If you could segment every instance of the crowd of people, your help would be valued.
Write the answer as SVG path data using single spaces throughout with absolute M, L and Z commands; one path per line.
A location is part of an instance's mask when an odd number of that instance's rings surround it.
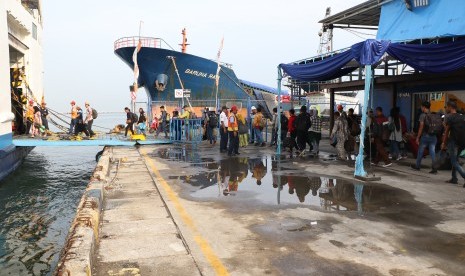
M 84 133 L 87 137 L 94 138 L 96 134 L 92 131 L 93 122 L 97 117 L 97 113 L 95 109 L 91 107 L 89 102 L 86 101 L 84 105 L 85 107 L 85 114 L 81 107 L 76 105 L 76 103 L 74 100 L 70 102 L 71 108 L 70 112 L 71 116 L 71 120 L 69 128 L 68 134 L 73 135 L 78 135 Z
M 399 107 L 394 107 L 389 111 L 389 116 L 385 116 L 382 108 L 378 107 L 374 110 L 368 109 L 365 136 L 360 138 L 361 126 L 359 119 L 352 108 L 345 111 L 343 105 L 338 105 L 334 114 L 334 123 L 330 133 L 330 144 L 336 148 L 338 160 L 350 160 L 359 154 L 359 141 L 364 140 L 364 158 L 369 159 L 372 165 L 392 166 L 393 162 L 406 158 L 409 150 L 416 158 L 416 163 L 411 165 L 413 170 L 420 170 L 422 159 L 429 153 L 432 163 L 431 174 L 436 174 L 438 169 L 445 163 L 449 161 L 452 168 L 452 175 L 448 183 L 458 183 L 458 174 L 465 179 L 465 170 L 460 166 L 458 159 L 465 147 L 465 121 L 465 117 L 457 112 L 457 104 L 453 101 L 448 101 L 446 109 L 447 114 L 443 115 L 430 112 L 430 102 L 423 102 L 416 128 L 416 132 L 409 132 L 406 119 L 401 113 Z M 253 144 L 258 147 L 264 147 L 263 131 L 268 125 L 271 130 L 271 136 L 270 147 L 276 146 L 280 136 L 283 147 L 291 153 L 301 154 L 306 151 L 308 146 L 311 153 L 318 155 L 322 133 L 322 120 L 316 109 L 307 110 L 307 106 L 301 106 L 299 110 L 290 109 L 287 114 L 274 108 L 271 119 L 268 123 L 260 107 L 251 107 L 250 121 L 240 113 L 237 106 L 228 107 L 223 106 L 220 112 L 205 108 L 200 121 L 203 129 L 204 139 L 212 145 L 216 145 L 219 136 L 219 151 L 229 156 L 240 155 L 239 149 Z M 173 125 L 172 119 L 186 119 L 193 118 L 188 106 L 184 106 L 182 114 L 175 110 L 171 117 L 166 111 L 164 106 L 160 106 L 160 115 L 157 119 L 156 136 L 162 131 L 167 138 L 171 128 L 176 133 L 176 137 L 180 139 L 181 131 L 181 125 Z M 137 132 L 145 134 L 148 123 L 143 109 L 139 109 L 139 117 L 126 108 L 127 116 L 126 136 L 128 131 L 134 132 L 133 125 L 137 125 Z

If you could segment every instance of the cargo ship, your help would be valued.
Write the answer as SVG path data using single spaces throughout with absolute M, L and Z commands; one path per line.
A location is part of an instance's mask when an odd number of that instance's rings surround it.
M 244 111 L 251 106 L 261 106 L 265 114 L 270 115 L 273 107 L 277 105 L 277 89 L 263 85 L 239 79 L 236 75 L 230 64 L 222 63 L 190 54 L 186 52 L 187 40 L 184 29 L 181 51 L 177 51 L 161 38 L 143 37 L 126 37 L 118 39 L 114 44 L 114 52 L 119 57 L 134 71 L 134 52 L 139 43 L 141 47 L 137 54 L 137 63 L 139 70 L 139 76 L 137 80 L 138 87 L 144 87 L 147 93 L 147 97 L 153 109 L 163 105 L 170 109 L 178 108 L 183 104 L 191 104 L 195 113 L 199 114 L 204 107 L 210 107 L 217 108 L 224 105 L 229 106 L 236 105 Z M 177 97 L 175 89 L 190 89 L 190 95 L 185 99 Z M 217 71 L 219 77 L 217 86 L 216 81 Z
M 16 169 L 34 147 L 14 147 L 12 140 L 15 133 L 22 134 L 26 131 L 23 122 L 23 109 L 27 100 L 32 100 L 36 103 L 42 99 L 43 91 L 43 82 L 42 37 L 42 23 L 41 0 L 1 0 L 0 5 L 0 90 L 0 137 L 0 180 Z

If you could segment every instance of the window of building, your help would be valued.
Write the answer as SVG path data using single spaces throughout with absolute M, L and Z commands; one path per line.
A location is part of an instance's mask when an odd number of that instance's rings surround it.
M 32 24 L 32 36 L 36 41 L 37 39 L 37 27 L 33 22 Z

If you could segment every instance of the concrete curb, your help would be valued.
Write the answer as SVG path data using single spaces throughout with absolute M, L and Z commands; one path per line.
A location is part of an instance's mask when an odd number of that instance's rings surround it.
M 99 233 L 99 224 L 103 207 L 104 191 L 104 185 L 108 179 L 111 153 L 108 147 L 105 147 L 102 155 L 98 162 L 96 167 L 92 175 L 89 183 L 81 199 L 77 209 L 76 215 L 69 230 L 66 242 L 61 252 L 59 261 L 56 269 L 54 275 L 92 275 L 92 264 L 95 247 L 98 243 Z

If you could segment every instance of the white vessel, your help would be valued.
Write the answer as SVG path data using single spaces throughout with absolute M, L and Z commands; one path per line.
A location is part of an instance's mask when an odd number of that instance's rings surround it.
M 24 103 L 31 99 L 37 104 L 43 100 L 43 70 L 42 47 L 42 28 L 41 0 L 0 0 L 0 7 L 0 129 L 0 180 L 19 166 L 22 161 L 33 148 L 29 147 L 16 147 L 12 144 L 13 132 L 13 122 L 16 122 L 16 128 L 19 122 L 23 122 L 23 113 Z

